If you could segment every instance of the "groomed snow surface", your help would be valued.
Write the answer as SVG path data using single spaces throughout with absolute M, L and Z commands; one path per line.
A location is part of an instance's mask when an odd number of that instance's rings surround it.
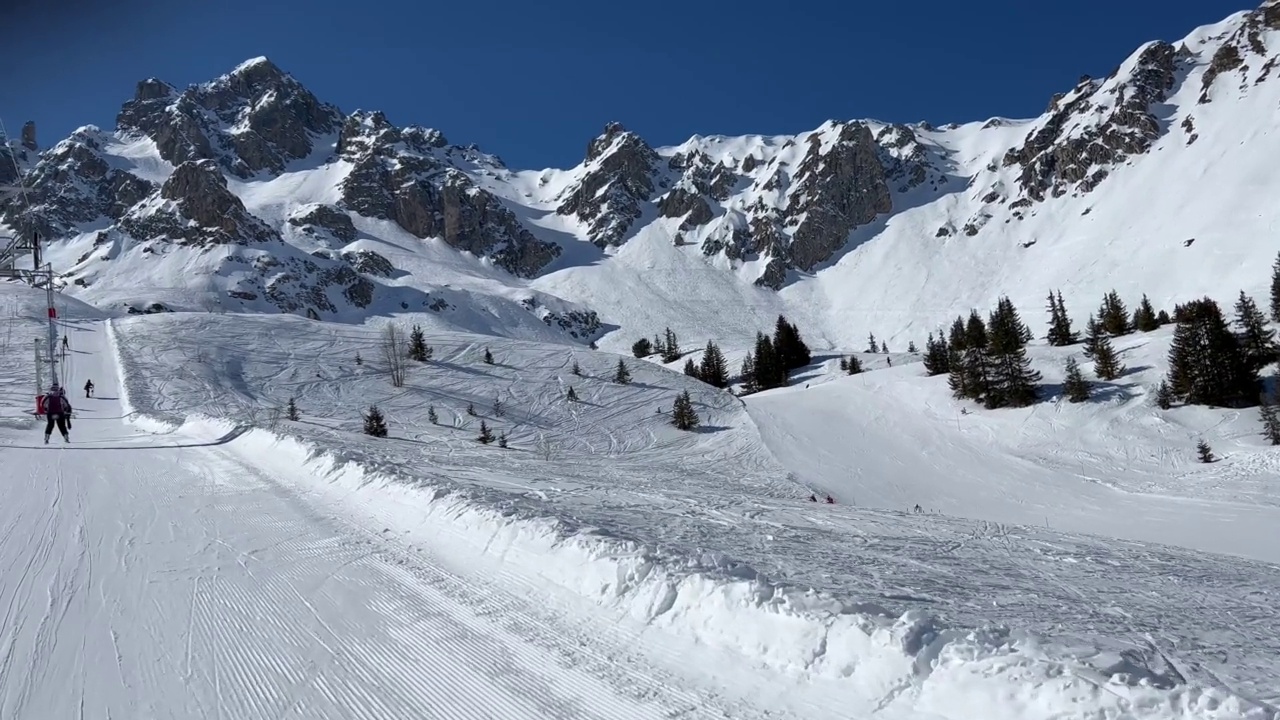
M 957 419 L 942 378 L 926 378 L 908 359 L 854 378 L 814 367 L 793 387 L 740 401 L 655 364 L 631 359 L 632 385 L 609 382 L 618 356 L 576 348 L 444 332 L 429 335 L 436 356 L 394 389 L 378 355 L 378 327 L 316 323 L 289 316 L 173 314 L 104 320 L 86 306 L 64 308 L 71 341 L 66 383 L 75 389 L 92 377 L 99 397 L 79 400 L 71 444 L 44 446 L 30 410 L 31 339 L 41 332 L 42 294 L 7 286 L 0 436 L 7 478 L 0 547 L 0 717 L 471 718 L 1189 718 L 1274 720 L 1280 697 L 1276 476 L 1250 417 L 1209 410 L 1154 411 L 1144 390 L 1157 375 L 1168 334 L 1135 337 L 1124 360 L 1138 370 L 1087 406 L 1045 403 L 1030 411 L 973 412 Z M 668 424 L 671 399 L 688 388 L 705 427 L 683 434 Z M 360 435 L 360 413 L 371 401 L 383 408 L 392 431 L 386 440 Z M 1204 435 L 1225 459 L 1214 466 L 1191 466 L 1194 438 Z M 1168 448 L 1165 456 L 1125 463 L 1121 447 L 1130 442 Z M 475 442 L 480 419 L 510 438 L 506 449 Z M 296 423 L 275 414 L 291 396 L 303 415 Z M 837 496 L 835 506 L 806 502 L 810 487 Z M 1056 350 L 1036 348 L 1047 377 Z M 1110 437 L 1108 425 L 1145 437 Z M 582 402 L 563 400 L 571 384 Z

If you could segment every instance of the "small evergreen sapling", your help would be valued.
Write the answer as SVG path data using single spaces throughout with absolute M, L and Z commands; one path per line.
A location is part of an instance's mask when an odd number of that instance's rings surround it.
M 1174 394 L 1167 380 L 1162 379 L 1158 387 L 1156 395 L 1156 404 L 1160 409 L 1167 410 L 1171 408 L 1174 400 Z
M 301 417 L 294 398 L 290 396 L 286 410 L 287 418 L 291 421 L 298 421 Z
M 492 409 L 495 417 L 503 417 L 505 414 L 505 408 L 501 400 L 495 396 Z
M 622 358 L 619 358 L 614 378 L 614 382 L 620 384 L 629 384 L 631 380 L 631 375 Z
M 420 362 L 425 362 L 432 358 L 433 352 L 433 348 L 426 344 L 424 332 L 419 325 L 414 325 L 410 334 L 409 349 L 409 355 L 411 359 Z
M 844 368 L 847 374 L 852 375 L 858 374 L 863 372 L 863 367 L 860 359 L 855 356 L 850 356 Z
M 570 386 L 567 391 L 566 396 L 566 400 L 569 402 L 578 402 L 578 396 L 574 388 Z
M 1069 402 L 1075 403 L 1084 402 L 1090 398 L 1090 388 L 1082 374 L 1078 364 L 1073 356 L 1068 358 L 1066 365 L 1066 376 L 1064 384 L 1064 391 Z
M 358 350 L 354 359 L 355 364 L 359 365 L 363 365 L 363 360 Z
M 687 358 L 683 371 L 685 375 L 699 380 L 699 369 L 694 363 L 692 358 Z
M 476 438 L 479 443 L 486 444 L 493 442 L 494 436 L 491 430 L 482 419 L 480 427 L 480 435 Z
M 877 353 L 879 350 L 879 345 L 875 337 L 874 333 L 870 333 L 868 337 L 868 348 L 867 352 L 872 353 Z
M 430 423 L 434 425 L 438 423 L 438 416 L 436 411 L 433 405 L 429 405 L 428 410 L 427 417 Z
M 380 410 L 376 405 L 371 405 L 367 413 L 363 415 L 364 425 L 363 430 L 365 434 L 375 437 L 384 438 L 388 435 L 388 431 L 385 419 Z
M 474 402 L 469 402 L 466 411 L 468 415 L 473 416 L 478 416 L 474 406 Z
M 637 358 L 643 358 L 653 353 L 654 350 L 653 345 L 648 338 L 642 338 L 634 343 L 632 347 L 633 355 Z
M 490 349 L 486 346 L 484 353 L 483 360 L 485 364 L 494 364 L 494 360 Z
M 675 398 L 672 410 L 672 422 L 679 430 L 691 430 L 697 427 L 700 420 L 693 407 L 690 395 L 687 390 Z
M 1280 445 L 1280 412 L 1277 407 L 1276 398 L 1270 393 L 1263 393 L 1260 399 L 1260 416 L 1263 427 L 1262 435 L 1273 445 Z
M 504 448 L 508 448 L 508 442 L 507 435 L 504 430 L 499 434 L 498 439 L 498 443 L 499 447 Z
M 1200 462 L 1205 463 L 1213 463 L 1216 459 L 1209 445 L 1205 440 L 1201 439 L 1197 445 L 1197 452 Z
M 918 351 L 917 347 L 913 341 L 909 341 L 907 352 L 915 355 Z
M 889 352 L 886 342 L 882 341 L 881 344 L 881 353 L 886 354 L 890 353 Z
M 662 362 L 667 363 L 674 362 L 680 358 L 681 354 L 676 334 L 668 327 L 664 333 L 664 341 L 662 344 Z
M 572 374 L 580 377 L 582 374 L 580 366 L 577 360 L 574 360 L 571 370 Z

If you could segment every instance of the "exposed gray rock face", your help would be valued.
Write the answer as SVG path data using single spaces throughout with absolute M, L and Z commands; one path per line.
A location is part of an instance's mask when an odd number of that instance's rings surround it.
M 1105 81 L 1083 79 L 1074 89 L 1051 104 L 1047 116 L 1026 138 L 1023 145 L 1009 150 L 1003 160 L 1004 166 L 1019 165 L 1022 169 L 1018 178 L 1019 187 L 1032 201 L 1042 201 L 1048 192 L 1057 198 L 1073 189 L 1088 193 L 1108 175 L 1108 168 L 1134 155 L 1145 153 L 1160 133 L 1160 126 L 1152 111 L 1153 105 L 1163 101 L 1173 87 L 1183 57 L 1169 43 L 1157 42 L 1143 50 L 1130 74 L 1124 78 L 1112 76 Z
M 174 87 L 152 78 L 137 85 L 134 99 L 125 104 L 116 119 L 119 129 L 145 134 L 156 142 L 162 158 L 176 165 L 190 160 L 213 159 L 232 175 L 246 179 L 261 171 L 277 174 L 284 171 L 289 162 L 310 156 L 317 148 L 317 140 L 338 130 L 342 116 L 336 107 L 322 103 L 304 87 L 264 57 L 247 63 L 213 82 L 192 86 L 179 93 Z
M 602 325 L 596 312 L 592 311 L 573 309 L 556 311 L 544 306 L 535 298 L 525 298 L 520 302 L 524 307 L 539 317 L 549 326 L 555 325 L 572 337 L 584 340 L 593 340 L 601 334 Z
M 129 211 L 119 222 L 120 229 L 136 238 L 156 239 L 187 246 L 206 247 L 217 245 L 242 245 L 280 240 L 279 233 L 248 211 L 240 200 L 228 189 L 226 180 L 213 160 L 197 160 L 180 164 L 158 192 Z
M 816 137 L 811 138 L 809 150 L 797 170 L 789 203 L 784 212 L 787 225 L 791 227 L 790 259 L 793 267 L 808 271 L 831 256 L 847 242 L 849 231 L 872 220 L 880 213 L 890 212 L 892 204 L 883 166 L 879 159 L 879 149 L 868 127 L 862 123 L 845 123 L 840 129 L 839 134 L 832 146 L 824 151 L 822 142 Z
M 607 125 L 602 135 L 589 142 L 583 176 L 563 196 L 556 212 L 561 215 L 573 215 L 588 224 L 588 234 L 593 243 L 601 247 L 621 245 L 632 225 L 642 214 L 641 206 L 650 200 L 655 190 L 655 175 L 659 160 L 657 153 L 640 137 L 615 122 Z
M 440 237 L 450 246 L 492 259 L 495 264 L 521 277 L 531 277 L 561 253 L 560 246 L 536 239 L 497 198 L 474 184 L 463 172 L 444 161 L 446 141 L 438 132 L 414 127 L 400 129 L 391 125 L 381 113 L 356 113 L 344 123 L 338 145 L 342 158 L 353 164 L 352 170 L 342 184 L 343 205 L 364 216 L 392 220 L 419 238 Z
M 328 231 L 338 240 L 348 244 L 357 238 L 357 232 L 353 222 L 347 214 L 329 205 L 316 205 L 310 209 L 286 219 L 289 224 L 299 228 L 304 232 L 314 235 L 317 229 L 323 229 Z
M 153 184 L 124 170 L 112 168 L 103 156 L 103 133 L 95 127 L 85 126 L 46 152 L 43 157 L 23 179 L 31 206 L 29 213 L 21 202 L 10 202 L 0 215 L 0 221 L 26 232 L 36 231 L 46 238 L 56 239 L 78 232 L 78 226 L 103 219 L 118 220 L 133 206 L 156 189 Z
M 368 275 L 387 278 L 391 277 L 396 273 L 396 269 L 388 259 L 378 253 L 368 250 L 343 252 L 342 257 L 356 272 Z

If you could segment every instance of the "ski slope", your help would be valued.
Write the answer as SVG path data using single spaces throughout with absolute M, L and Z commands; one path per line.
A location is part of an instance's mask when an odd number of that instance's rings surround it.
M 504 718 L 660 718 L 682 711 L 687 717 L 754 716 L 750 711 L 726 710 L 715 697 L 682 688 L 680 681 L 627 660 L 631 653 L 584 617 L 567 626 L 540 604 L 494 584 L 462 576 L 422 552 L 407 560 L 375 533 L 316 513 L 235 445 L 243 431 L 202 432 L 199 425 L 152 434 L 128 423 L 106 334 L 99 323 L 73 323 L 68 383 L 75 387 L 92 377 L 97 397 L 76 399 L 71 444 L 42 445 L 35 420 L 20 424 L 9 414 L 0 437 L 8 485 L 0 519 L 0 718 L 85 717 L 383 718 L 396 717 Z
M 1237 558 L 1135 537 L 1115 523 L 1102 535 L 1044 523 L 965 518 L 965 507 L 915 516 L 898 499 L 867 509 L 860 500 L 767 446 L 788 418 L 760 413 L 790 393 L 799 417 L 813 398 L 848 383 L 768 393 L 741 402 L 652 363 L 630 360 L 635 383 L 622 387 L 607 381 L 619 356 L 582 349 L 445 332 L 429 334 L 436 359 L 411 369 L 404 388 L 393 388 L 376 358 L 379 326 L 328 325 L 290 317 L 165 314 L 112 321 L 137 411 L 169 424 L 199 413 L 258 425 L 245 439 L 259 458 L 326 514 L 379 530 L 404 547 L 438 548 L 442 540 L 471 567 L 493 567 L 521 586 L 637 631 L 660 657 L 711 649 L 728 653 L 727 663 L 772 695 L 750 706 L 785 715 L 803 697 L 806 717 L 938 717 L 1274 718 L 1280 630 L 1274 610 L 1280 566 L 1256 559 L 1265 549 Z M 655 410 L 687 387 L 706 426 L 700 433 L 676 433 Z M 387 414 L 391 437 L 377 441 L 359 434 L 360 412 L 372 401 Z M 816 455 L 856 437 L 826 415 L 823 435 L 806 445 Z M 507 450 L 473 440 L 481 419 L 511 439 Z M 842 501 L 833 507 L 805 501 L 810 487 L 830 487 Z M 1090 499 L 1062 495 L 1053 516 L 1082 512 Z M 292 396 L 304 415 L 296 424 L 273 415 Z M 707 665 L 686 663 L 683 670 L 737 698 L 741 693 L 700 675 Z M 1189 503 L 1176 522 L 1195 522 L 1208 505 Z M 569 382 L 586 401 L 572 408 L 561 399 Z M 489 406 L 496 395 L 507 403 L 500 417 Z M 479 360 L 487 345 L 496 357 L 494 366 Z M 441 424 L 426 421 L 427 406 L 435 407 Z M 800 383 L 827 378 L 812 370 Z M 583 376 L 569 372 L 576 358 Z

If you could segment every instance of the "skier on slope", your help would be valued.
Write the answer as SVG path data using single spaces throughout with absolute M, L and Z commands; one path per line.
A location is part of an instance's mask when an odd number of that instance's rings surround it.
M 90 378 L 86 383 L 84 388 L 86 393 L 86 398 L 91 397 L 94 386 Z
M 48 443 L 54 427 L 55 423 L 63 436 L 65 442 L 69 442 L 69 434 L 72 406 L 63 389 L 55 382 L 44 397 L 41 410 L 48 418 L 43 442 Z

